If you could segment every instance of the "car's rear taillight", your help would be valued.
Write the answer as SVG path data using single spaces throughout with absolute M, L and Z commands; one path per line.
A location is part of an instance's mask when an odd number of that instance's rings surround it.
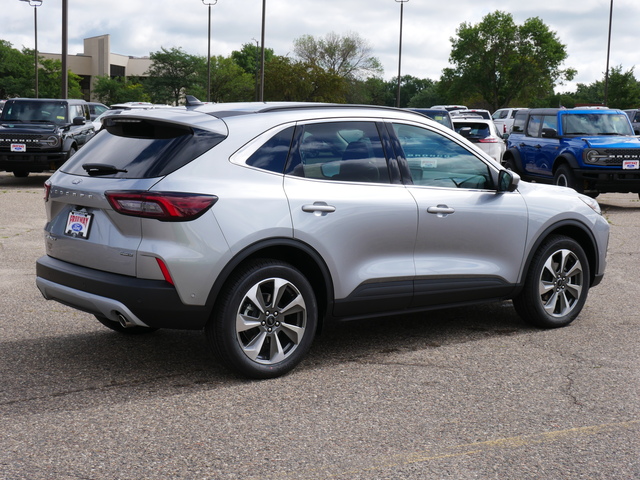
M 44 200 L 46 203 L 49 199 L 51 188 L 51 182 L 48 180 L 44 182 Z
M 218 197 L 213 195 L 170 192 L 110 191 L 106 191 L 105 195 L 114 210 L 121 214 L 145 218 L 153 218 L 162 221 L 188 221 L 198 218 L 217 202 Z
M 479 139 L 479 143 L 497 143 L 501 140 L 499 138 L 490 136 L 491 137 L 487 137 Z

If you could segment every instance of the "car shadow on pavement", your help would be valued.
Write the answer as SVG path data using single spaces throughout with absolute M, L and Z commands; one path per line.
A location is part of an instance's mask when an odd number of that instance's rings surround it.
M 0 353 L 0 371 L 6 380 L 0 393 L 0 416 L 5 412 L 30 414 L 46 411 L 82 409 L 97 405 L 113 404 L 153 397 L 171 396 L 188 392 L 225 388 L 252 382 L 236 376 L 224 369 L 212 356 L 201 331 L 161 330 L 148 335 L 125 335 L 105 329 L 80 334 L 5 342 Z M 528 334 L 532 330 L 520 321 L 509 302 L 401 316 L 394 316 L 327 326 L 316 340 L 308 357 L 290 376 L 300 372 L 309 376 L 309 370 L 324 369 L 356 362 L 384 362 L 385 357 L 404 351 L 414 351 L 508 335 Z

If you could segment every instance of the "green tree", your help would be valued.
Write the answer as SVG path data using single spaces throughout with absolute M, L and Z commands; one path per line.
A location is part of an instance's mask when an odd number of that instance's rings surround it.
M 377 105 L 386 105 L 391 106 L 395 104 L 395 94 L 389 82 L 377 76 L 369 77 L 364 80 L 352 80 L 348 85 L 349 88 L 346 99 L 346 103 L 356 104 Z
M 561 66 L 567 57 L 566 48 L 559 40 L 555 32 L 551 31 L 538 17 L 529 18 L 521 25 L 516 25 L 511 14 L 498 11 L 485 16 L 479 24 L 462 23 L 456 32 L 458 36 L 451 38 L 452 48 L 449 61 L 454 67 L 443 70 L 442 83 L 449 95 L 458 99 L 456 103 L 475 97 L 486 104 L 492 110 L 507 106 L 515 101 L 525 104 L 530 103 L 536 98 L 552 95 L 555 84 L 570 80 L 575 76 L 576 70 L 569 68 L 562 70 Z
M 625 109 L 636 108 L 640 103 L 640 84 L 634 75 L 634 67 L 623 73 L 621 65 L 610 69 L 607 98 L 607 106 L 614 108 Z M 571 95 L 576 104 L 604 104 L 605 78 L 589 84 L 578 83 L 576 92 Z
M 261 60 L 261 50 L 257 45 L 250 43 L 245 43 L 240 51 L 232 51 L 231 57 L 235 63 L 243 69 L 247 74 L 251 75 L 254 86 L 254 96 L 257 101 L 259 97 L 259 72 Z M 273 49 L 265 48 L 265 65 L 274 57 L 274 53 Z
M 24 53 L 12 47 L 12 44 L 4 40 L 0 40 L 0 99 L 18 96 L 25 97 L 31 97 L 35 95 L 34 71 L 33 54 L 30 58 Z
M 344 78 L 326 71 L 316 65 L 295 61 L 288 57 L 277 56 L 265 65 L 265 85 L 264 92 L 265 100 L 272 101 L 301 101 L 322 102 L 345 103 L 348 85 Z
M 248 101 L 253 99 L 255 92 L 255 80 L 254 76 L 246 72 L 230 57 L 217 56 L 211 58 L 211 101 L 216 102 L 225 102 Z M 203 99 L 207 97 L 206 93 L 207 79 L 207 67 L 204 61 L 203 66 L 199 73 L 200 80 L 198 84 L 193 86 L 192 94 L 199 98 Z
M 149 76 L 146 86 L 154 103 L 167 103 L 178 105 L 182 96 L 192 90 L 199 83 L 200 77 L 199 72 L 202 72 L 205 58 L 188 54 L 179 48 L 166 49 L 162 46 L 160 51 L 154 52 L 149 55 L 153 63 L 145 74 Z M 206 64 L 204 67 L 206 72 Z
M 634 67 L 624 73 L 622 71 L 622 66 L 611 68 L 609 75 L 607 102 L 608 106 L 615 108 L 626 109 L 637 108 L 640 103 L 640 84 L 634 74 Z
M 39 60 L 41 66 L 39 69 L 39 96 L 42 98 L 60 98 L 61 94 L 62 76 L 62 64 L 61 60 L 47 59 L 41 57 Z M 74 98 L 79 99 L 83 98 L 83 93 L 80 84 L 82 78 L 78 75 L 69 70 L 67 73 L 67 98 Z M 31 55 L 34 53 L 31 50 Z
M 134 78 L 130 78 L 118 77 L 112 78 L 108 76 L 100 76 L 96 78 L 93 90 L 93 95 L 101 102 L 109 105 L 131 101 L 147 102 L 151 100 L 150 96 L 146 91 L 144 85 Z
M 342 36 L 332 32 L 323 37 L 318 39 L 310 35 L 304 35 L 294 41 L 294 54 L 304 63 L 317 66 L 330 74 L 349 79 L 357 79 L 372 75 L 381 75 L 383 71 L 379 60 L 371 55 L 372 49 L 367 41 L 360 37 L 358 33 L 352 33 Z
M 244 43 L 240 51 L 232 51 L 231 57 L 245 72 L 255 76 L 258 72 L 260 64 L 261 50 L 258 46 L 252 43 Z M 270 48 L 265 48 L 265 64 L 274 57 L 274 51 Z
M 440 100 L 439 99 L 438 83 L 430 79 L 426 79 L 422 88 L 416 91 L 410 98 L 407 106 L 413 108 L 429 108 L 434 105 L 439 104 Z
M 409 75 L 405 75 L 401 77 L 400 88 L 400 106 L 404 108 L 410 106 L 411 102 L 415 97 L 416 101 L 424 101 L 417 95 L 426 90 L 433 90 L 435 83 L 433 80 L 427 79 L 422 79 Z M 395 105 L 395 100 L 397 96 L 397 75 L 390 83 L 390 85 L 393 90 L 393 103 L 390 105 Z M 420 107 L 425 107 L 426 103 L 419 105 L 414 105 Z

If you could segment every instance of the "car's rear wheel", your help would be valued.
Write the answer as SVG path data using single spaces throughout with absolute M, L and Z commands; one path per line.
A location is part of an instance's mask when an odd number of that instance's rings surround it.
M 575 319 L 582 309 L 587 298 L 590 280 L 590 274 L 588 261 L 583 249 L 576 241 L 568 237 L 560 235 L 553 235 L 546 239 L 535 253 L 525 279 L 525 285 L 522 292 L 513 301 L 516 310 L 521 317 L 530 324 L 544 328 L 555 328 L 568 325 Z
M 220 301 L 205 330 L 209 342 L 220 361 L 230 369 L 246 377 L 260 379 L 277 377 L 288 372 L 301 362 L 311 346 L 317 325 L 317 306 L 312 286 L 302 273 L 293 266 L 283 262 L 269 259 L 251 261 L 232 276 L 221 294 Z
M 578 189 L 578 186 L 571 168 L 566 165 L 560 165 L 556 171 L 554 175 L 554 184 L 560 186 L 572 188 L 580 192 L 582 191 Z
M 159 329 L 156 328 L 139 326 L 126 327 L 122 326 L 119 322 L 111 320 L 103 316 L 99 315 L 95 315 L 95 318 L 103 325 L 110 329 L 124 334 L 133 335 L 146 334 L 154 332 Z

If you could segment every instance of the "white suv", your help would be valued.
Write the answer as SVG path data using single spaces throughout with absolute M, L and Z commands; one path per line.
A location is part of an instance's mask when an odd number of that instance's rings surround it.
M 196 104 L 183 109 L 132 110 L 106 118 L 102 131 L 47 180 L 45 202 L 48 220 L 44 233 L 46 254 L 37 261 L 37 285 L 45 297 L 90 313 L 106 326 L 122 333 L 147 333 L 159 328 L 202 329 L 220 361 L 240 374 L 255 378 L 275 377 L 291 370 L 303 359 L 322 323 L 330 321 L 396 314 L 392 322 L 402 322 L 400 314 L 448 306 L 512 299 L 517 312 L 530 323 L 543 327 L 562 327 L 575 319 L 585 303 L 589 288 L 598 284 L 604 275 L 609 228 L 596 201 L 567 188 L 525 183 L 453 131 L 417 113 L 393 108 L 313 104 Z

